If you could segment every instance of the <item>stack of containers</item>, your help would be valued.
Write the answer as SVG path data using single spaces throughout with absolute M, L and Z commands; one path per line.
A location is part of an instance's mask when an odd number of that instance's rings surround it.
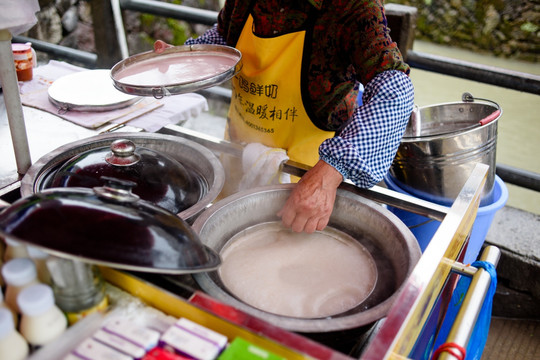
M 70 295 L 72 290 L 78 291 L 78 287 L 68 283 L 73 279 L 66 274 L 80 273 L 86 274 L 85 265 L 81 263 L 55 257 L 21 243 L 10 241 L 1 257 L 4 261 L 1 270 L 2 279 L 5 283 L 6 300 L 0 290 L 0 359 L 23 360 L 43 347 L 50 345 L 61 337 L 71 324 L 68 320 L 73 313 L 60 308 L 58 304 L 69 304 L 73 307 L 76 302 Z M 121 311 L 121 317 L 113 313 L 105 318 L 97 330 L 92 326 L 84 332 L 83 339 L 74 341 L 67 350 L 59 345 L 63 354 L 59 359 L 68 360 L 94 359 L 133 360 L 264 360 L 283 360 L 283 358 L 240 337 L 230 339 L 226 336 L 186 318 L 165 317 L 151 321 L 146 320 L 140 321 L 128 317 Z M 79 333 L 74 338 L 66 334 L 66 339 L 77 339 Z M 79 297 L 85 302 L 87 296 Z M 45 283 L 40 278 L 50 282 Z
M 11 257 L 15 256 L 29 254 L 25 251 L 16 253 L 7 251 L 4 255 L 5 262 L 2 266 L 1 272 L 5 287 L 5 301 L 1 296 L 2 304 L 0 308 L 0 354 L 5 345 L 9 352 L 9 359 L 24 359 L 32 349 L 36 349 L 49 343 L 58 338 L 67 329 L 67 321 L 65 316 L 55 304 L 54 294 L 50 286 L 39 281 L 35 263 L 28 257 Z M 21 245 L 16 243 L 7 243 L 8 249 L 13 246 L 18 250 L 22 250 Z
M 9 359 L 24 359 L 30 353 L 58 339 L 68 327 L 68 320 L 71 314 L 65 310 L 60 308 L 66 288 L 66 278 L 70 278 L 67 272 L 58 273 L 53 266 L 52 278 L 47 264 L 55 264 L 61 261 L 71 262 L 72 261 L 57 258 L 49 255 L 37 248 L 9 239 L 2 239 L 4 245 L 0 254 L 1 261 L 1 279 L 4 286 L 0 293 L 0 358 L 2 358 L 3 344 L 7 344 L 10 354 Z M 100 293 L 99 300 L 104 297 L 104 283 L 100 277 L 97 282 L 93 277 L 90 283 L 85 283 L 85 292 L 93 290 Z M 89 266 L 81 263 L 79 267 L 85 268 Z M 73 271 L 69 274 L 73 277 Z M 10 343 L 14 346 L 12 350 Z
M 148 321 L 139 321 L 121 316 L 115 315 L 105 321 L 100 328 L 74 347 L 72 351 L 63 360 L 100 359 L 131 360 L 262 360 L 284 360 L 283 358 L 256 345 L 241 337 L 236 337 L 230 342 L 226 336 L 186 318 L 174 319 L 173 323 L 164 327 L 162 322 L 158 324 Z

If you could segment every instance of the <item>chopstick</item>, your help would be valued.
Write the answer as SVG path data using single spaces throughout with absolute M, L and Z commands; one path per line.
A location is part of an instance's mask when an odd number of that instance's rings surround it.
M 161 107 L 165 104 L 161 103 L 157 104 L 159 105 L 150 108 L 134 117 L 130 117 L 130 118 L 122 122 L 113 125 L 109 128 L 106 129 L 99 132 L 99 134 L 107 133 L 115 131 L 125 126 L 129 122 L 142 116 L 148 114 L 148 113 Z M 135 111 L 139 109 L 135 109 L 127 113 L 128 114 L 134 111 Z M 127 114 L 122 115 L 124 116 Z

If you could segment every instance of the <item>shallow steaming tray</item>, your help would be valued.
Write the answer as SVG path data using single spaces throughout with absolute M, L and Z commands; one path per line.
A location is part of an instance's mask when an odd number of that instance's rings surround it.
M 242 69 L 241 52 L 231 47 L 219 45 L 185 45 L 168 48 L 159 54 L 153 51 L 147 52 L 132 56 L 116 64 L 111 71 L 111 75 L 115 87 L 122 92 L 133 95 L 150 96 L 158 98 L 168 95 L 173 95 L 191 92 L 217 85 L 231 78 Z
M 112 85 L 110 69 L 97 69 L 77 72 L 63 76 L 54 81 L 48 89 L 48 97 L 50 102 L 62 111 L 108 111 L 123 108 L 132 105 L 141 99 L 141 97 L 127 94 L 119 91 Z

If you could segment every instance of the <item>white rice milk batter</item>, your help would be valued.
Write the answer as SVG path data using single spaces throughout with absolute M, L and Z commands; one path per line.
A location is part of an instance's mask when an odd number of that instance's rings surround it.
M 228 70 L 235 65 L 236 60 L 230 56 L 226 56 L 207 54 L 201 54 L 197 56 L 184 56 L 180 53 L 147 60 L 136 63 L 119 71 L 116 75 L 117 79 L 125 84 L 144 86 L 158 86 L 184 83 L 188 83 L 216 76 Z
M 280 315 L 302 318 L 314 318 L 325 317 L 341 313 L 354 307 L 368 297 L 375 285 L 377 274 L 375 262 L 367 250 L 359 243 L 346 234 L 327 227 L 324 231 L 312 234 L 296 233 L 282 227 L 280 223 L 268 223 L 255 226 L 236 235 L 221 252 L 223 262 L 218 272 L 225 286 L 242 301 L 261 310 Z

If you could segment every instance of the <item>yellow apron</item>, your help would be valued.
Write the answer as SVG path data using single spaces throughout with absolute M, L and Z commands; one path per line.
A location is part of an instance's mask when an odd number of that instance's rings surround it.
M 301 91 L 302 58 L 305 38 L 305 30 L 270 38 L 257 37 L 253 32 L 253 19 L 250 14 L 239 38 L 236 48 L 241 51 L 243 60 L 243 70 L 233 78 L 232 85 L 233 92 L 228 119 L 228 134 L 232 141 L 240 143 L 258 142 L 270 147 L 285 149 L 291 160 L 313 166 L 319 160 L 318 147 L 326 139 L 334 136 L 334 132 L 320 130 L 312 123 L 305 109 Z

